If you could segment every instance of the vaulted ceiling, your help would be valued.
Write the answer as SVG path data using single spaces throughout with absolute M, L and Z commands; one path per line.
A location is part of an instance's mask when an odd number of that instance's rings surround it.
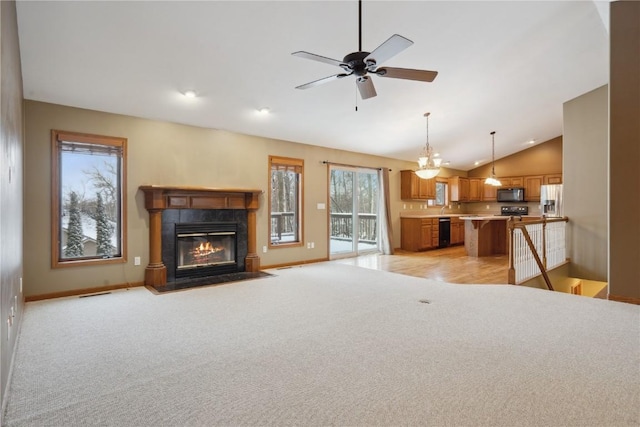
M 575 1 L 364 1 L 362 5 L 362 49 L 370 52 L 395 33 L 412 40 L 415 44 L 383 63 L 388 66 L 439 71 L 435 81 L 429 83 L 372 76 L 378 95 L 365 101 L 359 98 L 353 76 L 305 90 L 294 89 L 299 85 L 341 72 L 338 67 L 292 56 L 292 52 L 303 50 L 339 60 L 358 49 L 358 1 L 262 1 L 112 1 L 18 1 L 17 9 L 25 98 L 34 100 L 242 133 L 415 161 L 426 140 L 424 112 L 430 112 L 429 137 L 431 145 L 452 168 L 467 170 L 491 160 L 491 131 L 496 131 L 496 157 L 500 158 L 529 147 L 528 141 L 543 142 L 562 134 L 562 103 L 608 83 L 608 2 Z M 196 91 L 195 99 L 182 96 L 186 90 Z M 269 115 L 258 115 L 256 109 L 267 107 Z

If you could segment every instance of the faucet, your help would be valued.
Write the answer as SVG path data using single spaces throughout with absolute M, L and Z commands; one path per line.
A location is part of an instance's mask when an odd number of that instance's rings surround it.
M 444 211 L 446 207 L 446 205 L 443 205 L 440 211 L 440 215 L 443 215 L 444 213 Z

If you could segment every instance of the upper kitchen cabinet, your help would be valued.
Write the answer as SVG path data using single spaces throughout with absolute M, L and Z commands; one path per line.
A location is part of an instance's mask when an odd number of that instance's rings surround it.
M 562 174 L 553 174 L 549 175 L 544 175 L 544 185 L 562 184 Z
M 413 170 L 401 170 L 401 199 L 406 200 L 431 200 L 436 198 L 436 178 L 428 179 L 422 179 L 417 176 Z
M 482 201 L 482 194 L 484 189 L 483 186 L 483 179 L 479 178 L 469 178 L 469 196 L 468 200 L 472 202 L 475 201 Z
M 541 184 L 542 186 L 545 178 L 541 175 L 537 176 L 528 176 L 524 177 L 524 185 L 525 191 L 524 195 L 527 202 L 540 201 L 540 194 Z
M 493 202 L 497 201 L 497 189 L 499 188 L 493 185 L 483 183 L 483 189 L 482 200 L 485 201 L 493 201 Z
M 464 177 L 454 176 L 456 177 L 450 177 L 448 182 L 450 191 L 450 201 L 455 202 L 468 202 L 470 197 L 470 184 L 468 178 Z
M 511 177 L 499 178 L 499 179 L 501 183 L 501 187 L 514 188 L 520 187 L 524 187 L 524 177 L 519 176 L 521 177 Z

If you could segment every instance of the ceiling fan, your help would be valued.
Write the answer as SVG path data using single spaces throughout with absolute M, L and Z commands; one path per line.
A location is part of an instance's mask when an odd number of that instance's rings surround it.
M 346 77 L 355 75 L 358 89 L 362 99 L 368 99 L 377 95 L 373 82 L 368 74 L 373 74 L 382 77 L 432 82 L 437 75 L 437 71 L 433 71 L 387 67 L 378 67 L 378 65 L 396 55 L 413 44 L 411 40 L 397 34 L 393 35 L 372 52 L 362 51 L 362 0 L 359 0 L 359 37 L 358 52 L 349 53 L 341 61 L 300 50 L 291 54 L 294 56 L 309 59 L 341 67 L 344 72 L 307 83 L 296 87 L 296 89 L 306 89 Z

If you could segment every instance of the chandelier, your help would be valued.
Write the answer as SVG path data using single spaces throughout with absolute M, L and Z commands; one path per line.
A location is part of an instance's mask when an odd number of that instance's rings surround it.
M 495 144 L 494 137 L 496 132 L 494 130 L 490 133 L 492 137 L 492 162 L 491 175 L 485 180 L 485 184 L 495 186 L 500 186 L 502 185 L 500 181 L 496 178 L 495 171 Z
M 423 115 L 426 117 L 426 144 L 418 160 L 419 169 L 415 172 L 417 176 L 423 179 L 431 179 L 438 175 L 440 169 L 441 159 L 434 157 L 433 149 L 429 144 L 428 123 L 429 111 Z

